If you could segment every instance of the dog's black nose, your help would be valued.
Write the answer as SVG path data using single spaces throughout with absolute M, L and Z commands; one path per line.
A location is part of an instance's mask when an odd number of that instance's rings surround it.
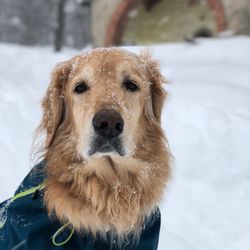
M 124 121 L 123 120 L 119 113 L 114 110 L 102 110 L 95 114 L 92 122 L 93 124 L 94 130 L 95 128 L 96 133 L 108 139 L 110 139 L 119 135 L 123 132 Z

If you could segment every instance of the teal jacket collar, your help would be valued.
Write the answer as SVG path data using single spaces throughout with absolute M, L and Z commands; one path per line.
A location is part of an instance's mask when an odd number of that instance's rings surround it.
M 115 241 L 112 241 L 107 233 L 107 240 L 100 238 L 93 238 L 90 234 L 82 232 L 80 234 L 69 228 L 67 224 L 63 225 L 55 218 L 53 219 L 49 217 L 43 203 L 43 196 L 44 168 L 45 164 L 42 162 L 34 167 L 26 177 L 15 193 L 14 197 L 0 204 L 0 249 L 35 250 L 60 250 L 62 249 L 75 250 L 79 249 L 84 250 L 116 250 L 120 249 L 127 250 L 156 250 L 158 243 L 160 227 L 160 213 L 158 209 L 146 223 L 138 242 L 134 243 L 129 239 L 120 246 L 117 245 Z

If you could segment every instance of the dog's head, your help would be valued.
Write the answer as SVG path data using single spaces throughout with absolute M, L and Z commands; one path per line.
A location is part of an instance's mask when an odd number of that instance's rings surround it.
M 150 215 L 158 204 L 169 176 L 169 153 L 165 144 L 165 138 L 160 123 L 162 106 L 166 95 L 162 86 L 163 78 L 159 71 L 158 64 L 146 53 L 139 56 L 121 49 L 112 48 L 110 49 L 96 49 L 84 54 L 79 55 L 68 61 L 60 64 L 56 67 L 52 75 L 52 80 L 43 101 L 43 119 L 41 127 L 46 131 L 45 159 L 47 163 L 47 174 L 45 200 L 49 212 L 54 213 L 61 220 L 69 222 L 77 229 L 83 229 L 88 230 L 95 234 L 110 231 L 119 236 L 139 231 L 146 217 Z

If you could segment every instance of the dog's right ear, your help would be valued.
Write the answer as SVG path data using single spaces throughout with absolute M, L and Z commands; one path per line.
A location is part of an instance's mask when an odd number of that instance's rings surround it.
M 67 83 L 71 69 L 71 61 L 66 61 L 68 62 L 59 63 L 55 68 L 52 73 L 51 81 L 46 93 L 45 97 L 43 98 L 42 105 L 43 110 L 42 127 L 46 132 L 46 147 L 49 147 L 51 144 L 59 127 L 63 121 L 65 105 L 64 101 L 65 87 Z
M 163 75 L 161 74 L 159 64 L 157 60 L 152 59 L 150 52 L 146 50 L 146 51 L 142 52 L 140 56 L 146 71 L 146 75 L 150 83 L 151 83 L 150 87 L 150 91 L 151 95 L 149 100 L 148 100 L 146 104 L 145 111 L 146 115 L 149 119 L 157 121 L 159 124 L 161 121 L 161 114 L 164 103 L 166 96 L 166 92 L 163 87 L 162 85 L 167 82 Z

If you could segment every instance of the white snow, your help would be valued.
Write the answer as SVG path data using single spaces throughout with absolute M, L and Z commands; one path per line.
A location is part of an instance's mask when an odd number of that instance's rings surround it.
M 198 40 L 197 46 L 185 43 L 175 44 L 167 44 L 151 46 L 155 57 L 160 60 L 162 71 L 171 84 L 165 86 L 170 94 L 163 113 L 163 124 L 175 159 L 173 169 L 173 178 L 166 192 L 165 198 L 161 205 L 162 217 L 162 225 L 159 250 L 248 250 L 250 246 L 250 70 L 250 37 L 236 37 L 225 39 Z M 40 100 L 43 95 L 48 84 L 51 70 L 56 63 L 69 58 L 78 52 L 67 50 L 55 55 L 50 48 L 31 48 L 14 45 L 0 44 L 0 195 L 0 201 L 9 198 L 30 169 L 29 154 L 33 133 L 41 118 Z M 138 52 L 141 48 L 128 48 L 132 51 Z

